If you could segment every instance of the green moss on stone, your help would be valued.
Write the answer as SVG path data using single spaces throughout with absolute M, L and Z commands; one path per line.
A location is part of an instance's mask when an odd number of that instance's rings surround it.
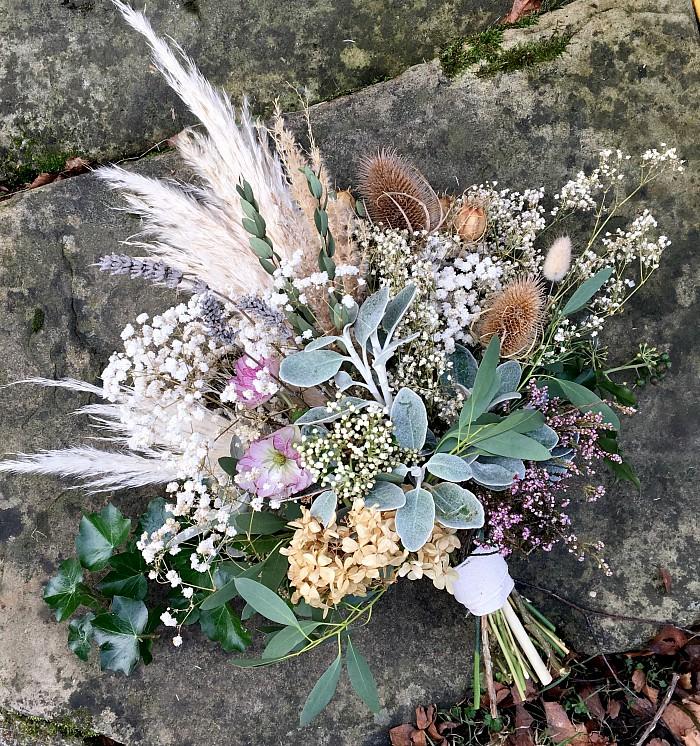
M 53 743 L 50 739 L 58 737 L 83 740 L 95 738 L 98 734 L 94 729 L 91 715 L 85 710 L 79 709 L 52 719 L 48 719 L 37 716 L 27 715 L 3 709 L 0 713 L 0 723 L 11 727 L 13 736 L 33 739 L 38 743 Z
M 43 328 L 45 320 L 45 311 L 39 307 L 35 309 L 30 322 L 30 328 L 31 334 L 35 334 L 39 332 Z
M 66 161 L 78 154 L 65 152 L 59 149 L 41 145 L 29 138 L 23 137 L 16 137 L 7 148 L 0 149 L 0 172 L 7 174 L 2 185 L 10 189 L 14 189 L 32 181 L 40 173 L 59 173 L 64 170 Z
M 447 76 L 452 78 L 474 65 L 484 60 L 489 60 L 498 56 L 503 39 L 503 26 L 494 26 L 476 34 L 458 39 L 446 46 L 440 55 L 440 60 L 443 70 Z
M 517 45 L 507 50 L 503 50 L 495 58 L 488 61 L 476 72 L 480 76 L 487 76 L 502 72 L 511 72 L 528 68 L 546 62 L 552 61 L 561 55 L 566 49 L 571 37 L 557 34 L 540 41 Z

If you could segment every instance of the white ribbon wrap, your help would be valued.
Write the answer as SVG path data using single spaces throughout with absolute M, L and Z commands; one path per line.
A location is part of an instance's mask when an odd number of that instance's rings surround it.
M 473 614 L 477 616 L 483 616 L 503 608 L 509 595 L 514 590 L 514 582 L 509 574 L 507 564 L 502 555 L 492 548 L 480 547 L 463 562 L 455 568 L 458 578 L 453 584 L 455 599 L 461 603 Z

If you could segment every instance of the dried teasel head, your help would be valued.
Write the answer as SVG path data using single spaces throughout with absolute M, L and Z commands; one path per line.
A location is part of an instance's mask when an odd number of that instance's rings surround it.
M 478 322 L 477 333 L 479 341 L 486 346 L 494 335 L 498 335 L 501 343 L 501 356 L 506 357 L 517 357 L 528 353 L 534 345 L 541 328 L 545 299 L 543 289 L 539 281 L 533 277 L 524 277 L 512 281 L 501 290 L 490 298 Z
M 411 164 L 393 150 L 384 149 L 375 155 L 362 159 L 359 170 L 359 188 L 365 203 L 369 217 L 376 223 L 381 223 L 392 228 L 416 230 L 431 230 L 439 226 L 442 219 L 443 212 L 438 196 L 423 175 Z
M 483 237 L 486 231 L 488 222 L 486 212 L 483 206 L 472 202 L 464 202 L 454 217 L 454 227 L 458 234 L 464 241 L 472 243 L 480 241 Z

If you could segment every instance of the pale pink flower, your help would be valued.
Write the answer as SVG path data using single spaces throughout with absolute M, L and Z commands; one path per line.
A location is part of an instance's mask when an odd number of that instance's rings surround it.
M 238 473 L 236 480 L 239 486 L 261 498 L 272 498 L 271 502 L 279 502 L 303 490 L 312 484 L 313 476 L 301 466 L 300 455 L 293 445 L 299 440 L 299 429 L 291 425 L 279 430 L 269 437 L 253 442 L 237 464 Z
M 279 368 L 279 361 L 275 358 L 264 358 L 258 363 L 245 354 L 236 361 L 234 376 L 227 382 L 234 387 L 237 401 L 247 408 L 253 408 L 267 401 L 276 393 L 277 387 L 273 377 L 277 375 Z

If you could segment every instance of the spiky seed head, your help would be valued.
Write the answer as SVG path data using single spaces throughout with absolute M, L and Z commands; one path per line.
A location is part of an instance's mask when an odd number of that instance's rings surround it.
M 501 353 L 503 357 L 515 357 L 528 353 L 534 344 L 541 327 L 545 301 L 544 292 L 539 281 L 532 277 L 524 277 L 512 281 L 499 292 L 493 295 L 489 300 L 478 324 L 477 334 L 481 343 L 486 346 L 494 335 L 498 335 L 501 342 Z
M 567 236 L 561 236 L 555 240 L 549 249 L 543 265 L 542 272 L 545 278 L 551 282 L 560 282 L 567 274 L 571 265 L 572 251 L 572 240 Z
M 411 164 L 393 150 L 384 149 L 375 155 L 364 158 L 361 162 L 358 175 L 360 192 L 365 201 L 369 217 L 376 223 L 381 223 L 392 228 L 415 230 L 430 230 L 439 226 L 442 216 L 442 209 L 437 195 L 423 175 Z
M 471 243 L 479 241 L 484 236 L 487 226 L 487 217 L 485 209 L 480 205 L 470 202 L 465 202 L 461 207 L 457 213 L 454 220 L 454 226 L 457 232 L 463 240 Z

